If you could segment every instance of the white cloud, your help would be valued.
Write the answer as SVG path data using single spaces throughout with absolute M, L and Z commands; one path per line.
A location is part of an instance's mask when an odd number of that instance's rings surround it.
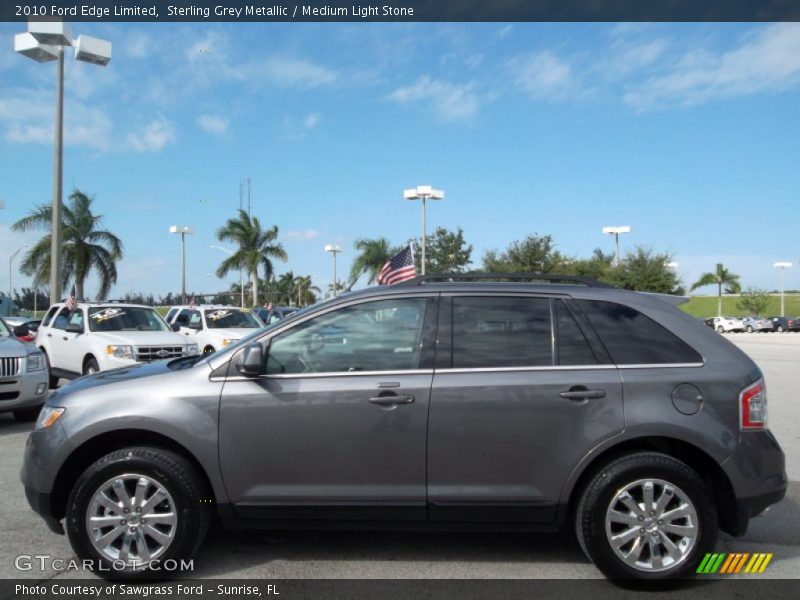
M 312 129 L 316 127 L 320 123 L 321 119 L 321 115 L 317 112 L 313 112 L 308 114 L 304 120 L 303 124 L 306 129 Z
M 477 93 L 473 82 L 458 85 L 426 75 L 421 77 L 412 85 L 396 89 L 390 94 L 389 99 L 399 104 L 429 105 L 438 117 L 446 121 L 469 120 L 476 115 L 481 105 L 481 101 Z
M 288 231 L 285 235 L 286 238 L 291 239 L 304 241 L 308 241 L 316 239 L 320 236 L 320 232 L 311 228 L 306 230 L 296 230 Z
M 739 47 L 728 51 L 716 53 L 703 50 L 695 50 L 687 53 L 664 74 L 651 77 L 641 84 L 632 86 L 624 96 L 624 102 L 640 111 L 656 109 L 672 105 L 689 106 L 722 98 L 761 93 L 782 91 L 800 85 L 800 23 L 780 23 L 766 26 L 746 36 Z
M 161 115 L 145 125 L 136 132 L 128 134 L 127 139 L 128 145 L 133 149 L 139 152 L 152 151 L 159 151 L 168 145 L 176 142 L 176 135 L 174 127 L 171 122 Z
M 307 89 L 333 84 L 338 78 L 337 72 L 307 60 L 287 57 L 273 57 L 258 65 L 252 64 L 245 69 L 245 74 L 253 71 L 256 76 L 261 76 L 273 84 L 286 88 L 293 87 Z
M 532 97 L 539 100 L 562 100 L 577 92 L 577 84 L 574 78 L 571 66 L 548 49 L 512 59 L 509 64 L 516 85 Z
M 219 135 L 223 135 L 227 133 L 229 126 L 229 119 L 226 117 L 218 115 L 205 114 L 198 117 L 197 122 L 202 129 L 208 133 Z

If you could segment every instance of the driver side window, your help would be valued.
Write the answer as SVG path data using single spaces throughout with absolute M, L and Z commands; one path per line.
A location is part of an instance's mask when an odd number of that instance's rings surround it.
M 420 343 L 427 299 L 423 298 L 399 298 L 362 303 L 342 308 L 305 322 L 273 338 L 269 350 L 266 374 L 291 374 L 308 373 L 412 370 L 419 367 Z

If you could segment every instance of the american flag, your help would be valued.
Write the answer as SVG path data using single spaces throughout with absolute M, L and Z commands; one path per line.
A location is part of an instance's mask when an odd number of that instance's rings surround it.
M 391 285 L 414 278 L 416 274 L 413 257 L 413 248 L 410 244 L 407 248 L 392 257 L 386 262 L 378 276 L 377 280 L 379 285 Z
M 72 311 L 75 307 L 76 301 L 76 289 L 74 283 L 69 294 L 66 300 L 65 306 L 68 311 Z

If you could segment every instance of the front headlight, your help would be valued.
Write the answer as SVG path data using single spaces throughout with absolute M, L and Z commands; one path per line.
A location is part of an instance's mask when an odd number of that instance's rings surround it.
M 185 355 L 190 356 L 198 355 L 199 353 L 199 348 L 198 344 L 189 344 L 184 347 Z
M 35 426 L 35 430 L 43 430 L 48 428 L 54 424 L 64 413 L 66 409 L 62 407 L 58 407 L 44 406 L 40 412 Z
M 238 339 L 223 339 L 223 347 L 225 347 L 227 346 L 235 343 L 238 342 Z
M 135 358 L 134 353 L 133 346 L 129 345 L 108 345 L 106 350 L 108 355 L 112 355 L 117 358 L 122 358 L 129 359 L 133 360 Z
M 44 356 L 42 353 L 35 353 L 27 356 L 26 367 L 27 372 L 31 372 L 45 369 L 46 364 Z

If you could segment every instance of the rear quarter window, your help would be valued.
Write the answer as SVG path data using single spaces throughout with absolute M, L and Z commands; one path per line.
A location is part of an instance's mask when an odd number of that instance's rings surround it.
M 591 300 L 575 300 L 586 315 L 602 341 L 614 362 L 619 365 L 644 364 L 663 364 L 702 363 L 701 355 L 685 342 L 652 319 L 627 306 L 611 302 Z

